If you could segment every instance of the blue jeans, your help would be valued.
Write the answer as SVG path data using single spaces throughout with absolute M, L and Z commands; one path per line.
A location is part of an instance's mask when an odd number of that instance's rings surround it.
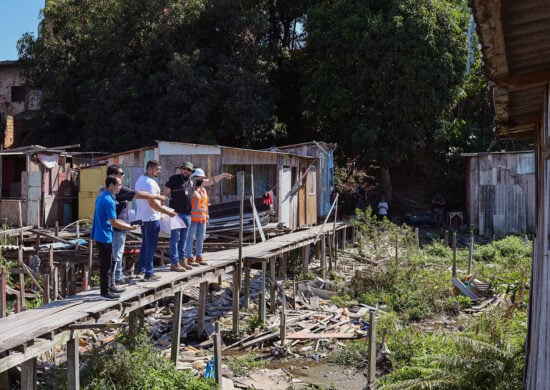
M 152 221 L 144 222 L 141 227 L 142 239 L 138 263 L 138 271 L 144 272 L 145 276 L 151 276 L 153 273 L 153 265 L 154 255 L 157 245 L 160 228 L 160 220 Z
M 186 258 L 193 257 L 193 241 L 196 235 L 196 253 L 195 251 L 196 256 L 201 256 L 203 252 L 203 244 L 205 237 L 206 227 L 206 223 L 198 223 L 192 222 L 188 230 L 187 239 L 185 247 Z
M 185 247 L 187 236 L 191 222 L 190 214 L 178 213 L 179 217 L 183 220 L 186 225 L 186 228 L 178 229 L 172 229 L 170 239 L 170 260 L 172 265 L 178 264 L 179 260 L 184 258 L 185 254 Z
M 113 229 L 113 243 L 112 241 L 113 248 L 113 256 L 114 260 L 113 265 L 113 282 L 123 279 L 122 268 L 122 261 L 124 253 L 125 243 L 127 231 Z

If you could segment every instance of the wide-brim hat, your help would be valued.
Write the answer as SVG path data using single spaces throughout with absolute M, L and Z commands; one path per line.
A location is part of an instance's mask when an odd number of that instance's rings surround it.
M 180 168 L 184 168 L 188 169 L 192 171 L 194 170 L 193 164 L 191 162 L 187 161 L 183 163 L 180 167 Z

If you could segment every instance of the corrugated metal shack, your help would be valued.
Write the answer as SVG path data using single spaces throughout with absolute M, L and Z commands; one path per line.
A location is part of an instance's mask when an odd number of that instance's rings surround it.
M 338 145 L 313 141 L 304 143 L 277 147 L 273 147 L 271 150 L 279 151 L 303 156 L 307 156 L 316 158 L 316 163 L 314 169 L 316 173 L 317 182 L 318 212 L 319 217 L 325 217 L 329 213 L 331 205 L 331 193 L 334 188 L 334 151 Z
M 35 145 L 0 151 L 0 167 L 2 174 L 0 184 L 1 197 L 0 202 L 0 217 L 3 223 L 7 223 L 13 226 L 53 226 L 56 222 L 61 225 L 65 225 L 73 221 L 76 213 L 76 176 L 74 172 L 71 154 L 64 150 L 80 145 L 63 146 L 48 148 Z
M 535 211 L 535 160 L 533 152 L 502 152 L 463 154 L 467 161 L 467 200 L 468 220 L 479 229 L 479 233 L 483 235 L 519 233 L 523 231 L 534 231 L 536 226 Z
M 203 168 L 207 176 L 211 177 L 226 171 L 234 175 L 233 180 L 225 180 L 208 188 L 211 204 L 218 204 L 239 200 L 241 187 L 237 180 L 236 172 L 244 171 L 245 189 L 245 197 L 249 198 L 253 191 L 255 197 L 262 196 L 269 191 L 273 192 L 274 204 L 278 220 L 290 229 L 317 224 L 317 180 L 316 175 L 317 157 L 299 156 L 288 152 L 264 151 L 218 146 L 159 141 L 158 145 L 111 155 L 105 157 L 106 164 L 118 164 L 125 170 L 125 179 L 124 184 L 133 188 L 139 176 L 143 173 L 146 162 L 151 159 L 158 160 L 162 166 L 162 170 L 159 182 L 161 188 L 171 175 L 179 173 L 179 168 L 184 161 L 191 161 L 197 167 Z M 102 175 L 85 175 L 84 170 L 99 170 L 99 166 L 82 169 L 81 180 L 81 188 L 92 189 L 99 188 L 102 183 L 95 180 Z M 81 202 L 93 200 L 93 194 L 85 194 L 88 200 L 81 198 Z M 79 210 L 93 211 L 93 207 L 84 207 L 80 205 Z M 89 218 L 89 215 L 80 215 L 80 218 Z M 252 189 L 252 178 L 254 184 Z

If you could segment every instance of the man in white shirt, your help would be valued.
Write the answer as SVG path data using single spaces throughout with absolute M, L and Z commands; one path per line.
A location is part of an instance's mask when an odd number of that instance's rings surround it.
M 161 214 L 163 213 L 173 217 L 177 214 L 162 207 L 158 200 L 148 199 L 137 199 L 137 218 L 143 221 L 141 228 L 142 234 L 142 240 L 136 273 L 144 273 L 144 280 L 156 280 L 159 278 L 154 275 L 153 266 L 154 253 L 156 249 L 160 230 L 160 222 Z M 156 160 L 151 160 L 147 163 L 145 173 L 138 179 L 135 186 L 135 190 L 147 192 L 156 195 L 160 195 L 160 188 L 155 179 L 159 177 L 161 170 L 161 165 Z

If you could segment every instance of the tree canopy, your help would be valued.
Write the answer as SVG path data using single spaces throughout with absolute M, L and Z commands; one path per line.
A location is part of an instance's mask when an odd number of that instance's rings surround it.
M 337 0 L 323 3 L 310 8 L 306 24 L 307 35 L 305 71 L 307 78 L 304 94 L 308 115 L 313 118 L 318 134 L 333 134 L 344 147 L 367 160 L 390 166 L 398 163 L 425 146 L 442 115 L 449 111 L 455 103 L 464 74 L 466 55 L 466 14 L 447 2 L 438 0 L 380 0 L 376 1 Z

